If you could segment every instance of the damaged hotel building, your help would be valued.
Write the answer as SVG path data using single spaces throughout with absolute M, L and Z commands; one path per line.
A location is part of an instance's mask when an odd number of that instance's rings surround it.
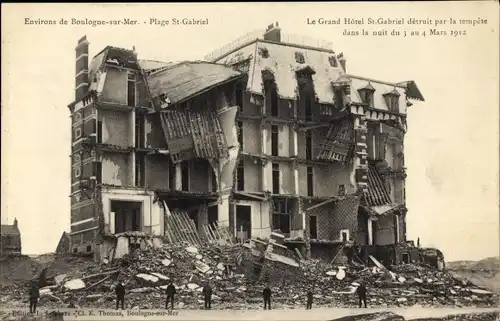
M 120 232 L 141 231 L 153 237 L 162 237 L 169 234 L 168 216 L 187 216 L 202 238 L 205 232 L 204 226 L 216 224 L 226 227 L 236 239 L 268 238 L 275 229 L 285 234 L 285 246 L 298 249 L 307 257 L 331 255 L 332 249 L 346 243 L 358 245 L 370 253 L 379 255 L 378 249 L 389 249 L 393 261 L 408 260 L 397 251 L 398 245 L 406 243 L 404 140 L 409 99 L 424 101 L 414 81 L 388 82 L 348 74 L 343 54 L 333 52 L 330 45 L 310 46 L 286 40 L 277 23 L 259 34 L 249 34 L 205 57 L 204 61 L 162 62 L 140 59 L 135 51 L 108 46 L 89 60 L 89 43 L 84 36 L 76 46 L 76 70 L 75 101 L 69 105 L 72 120 L 71 187 L 71 252 L 75 254 L 93 254 L 98 260 L 107 257 L 113 244 L 107 240 Z

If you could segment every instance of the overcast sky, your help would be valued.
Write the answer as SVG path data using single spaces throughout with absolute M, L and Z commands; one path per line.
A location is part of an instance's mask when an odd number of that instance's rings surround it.
M 363 3 L 198 4 L 95 4 L 2 4 L 2 224 L 11 223 L 17 216 L 22 233 L 23 253 L 36 254 L 54 251 L 62 232 L 70 227 L 70 115 L 67 106 L 74 98 L 75 53 L 74 48 L 79 38 L 86 34 L 90 44 L 90 56 L 110 45 L 131 49 L 134 45 L 141 59 L 173 60 L 202 59 L 204 55 L 246 33 L 278 21 L 284 32 L 332 41 L 336 52 L 344 52 L 349 73 L 394 82 L 414 79 L 427 101 L 411 106 L 408 113 L 408 130 L 405 143 L 405 156 L 407 172 L 408 239 L 421 239 L 421 245 L 438 247 L 443 250 L 447 260 L 476 259 L 498 255 L 499 248 L 498 173 L 498 59 L 499 55 L 498 2 L 465 2 Z M 326 18 L 411 17 L 449 20 L 450 16 L 456 19 L 487 19 L 489 24 L 474 26 L 457 25 L 455 30 L 466 30 L 466 36 L 429 36 L 429 26 L 396 26 L 397 30 L 408 29 L 428 30 L 426 37 L 366 37 L 342 36 L 345 25 L 306 25 L 306 19 Z M 101 26 L 97 27 L 51 25 L 47 26 L 25 25 L 23 20 L 28 17 L 34 19 L 118 19 L 129 18 L 148 23 L 150 18 L 209 18 L 208 26 Z M 364 29 L 377 30 L 372 24 Z M 442 30 L 450 30 L 450 26 L 442 26 Z

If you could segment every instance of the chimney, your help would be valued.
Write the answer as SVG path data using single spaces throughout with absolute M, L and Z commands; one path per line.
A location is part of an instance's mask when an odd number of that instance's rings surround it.
M 18 226 L 18 222 L 16 217 L 15 219 L 14 217 L 13 226 L 17 227 Z
M 89 78 L 88 80 L 89 73 L 88 69 L 89 61 L 88 55 L 89 47 L 89 43 L 87 40 L 86 35 L 79 40 L 77 45 L 75 49 L 76 55 L 75 66 L 76 64 L 75 89 L 75 101 L 79 101 L 87 94 L 89 86 Z
M 339 62 L 342 67 L 345 73 L 346 71 L 347 73 L 346 68 L 346 60 L 343 55 L 343 53 L 340 53 L 337 57 L 339 61 Z
M 276 25 L 272 24 L 268 26 L 264 35 L 264 40 L 266 40 L 276 42 L 281 42 L 281 29 L 279 26 L 278 22 L 276 22 Z

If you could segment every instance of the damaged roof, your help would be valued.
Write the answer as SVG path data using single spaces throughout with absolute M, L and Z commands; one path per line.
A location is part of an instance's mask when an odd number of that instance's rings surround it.
M 166 95 L 172 104 L 181 102 L 214 87 L 243 76 L 242 73 L 230 67 L 218 64 L 198 61 L 199 62 L 184 62 L 176 64 L 146 76 L 152 98 L 156 98 L 163 94 Z
M 307 69 L 312 73 L 311 76 L 314 86 L 316 97 L 319 103 L 328 104 L 333 104 L 334 100 L 334 90 L 331 84 L 340 77 L 343 73 L 340 63 L 334 64 L 336 58 L 334 53 L 330 51 L 320 50 L 316 50 L 312 48 L 304 48 L 262 41 L 257 41 L 228 55 L 217 61 L 227 65 L 235 65 L 250 58 L 250 65 L 248 75 L 247 91 L 254 94 L 263 95 L 262 73 L 267 71 L 273 74 L 277 88 L 278 96 L 283 99 L 293 100 L 297 99 L 298 86 L 296 73 Z M 297 59 L 297 56 L 303 58 L 303 60 Z
M 383 181 L 374 165 L 368 165 L 368 187 L 367 191 L 364 196 L 364 198 L 366 205 L 372 207 L 386 205 L 392 205 L 392 201 L 390 196 L 383 182 Z
M 417 86 L 415 82 L 416 81 L 404 81 L 406 82 L 401 82 L 397 84 L 406 88 L 406 93 L 408 98 L 422 101 L 426 101 L 425 100 L 423 96 Z

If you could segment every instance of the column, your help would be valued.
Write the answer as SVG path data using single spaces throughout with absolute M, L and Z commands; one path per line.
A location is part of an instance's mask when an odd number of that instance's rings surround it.
M 218 221 L 220 226 L 229 227 L 229 212 L 230 214 L 229 207 L 230 206 L 229 199 L 229 194 L 221 194 L 217 205 L 218 209 Z
M 355 143 L 356 141 L 355 150 L 355 154 L 356 156 L 354 169 L 355 173 L 355 177 L 356 187 L 358 192 L 367 192 L 368 178 L 367 148 L 366 139 L 367 130 L 366 123 L 366 118 L 364 114 L 364 108 L 361 106 L 351 106 L 351 112 L 354 117 L 354 125 Z
M 370 217 L 369 216 L 367 220 L 368 238 L 368 245 L 373 245 L 373 219 Z
M 179 191 L 182 190 L 182 172 L 181 163 L 177 163 L 176 165 L 175 163 L 175 190 Z

